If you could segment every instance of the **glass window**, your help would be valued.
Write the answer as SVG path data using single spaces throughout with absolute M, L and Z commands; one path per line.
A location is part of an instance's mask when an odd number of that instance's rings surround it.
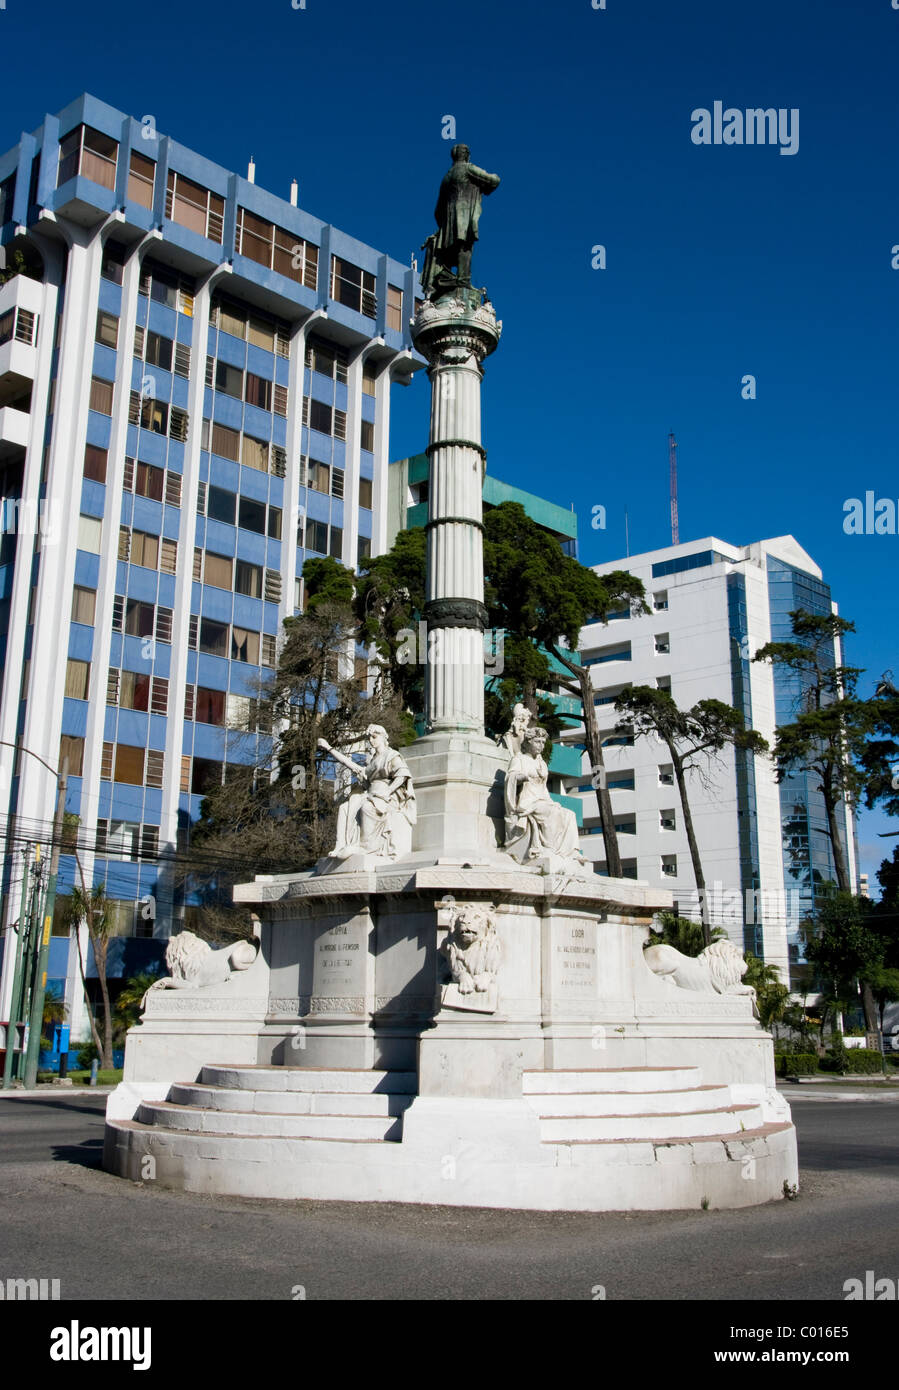
M 108 240 L 105 244 L 103 249 L 101 267 L 101 276 L 106 279 L 118 284 L 122 285 L 124 263 L 127 257 L 127 247 L 114 240 Z
M 166 402 L 149 399 L 144 399 L 141 405 L 140 419 L 141 427 L 157 434 L 166 434 L 168 429 L 168 416 L 169 408 Z
M 123 707 L 145 712 L 149 710 L 150 694 L 150 675 L 126 670 L 122 670 L 120 674 L 119 693 L 119 704 Z
M 335 526 L 331 526 L 330 531 L 330 535 L 329 554 L 334 558 L 341 559 L 342 547 L 343 532 L 342 528 Z
M 207 517 L 232 525 L 235 523 L 236 495 L 230 491 L 211 485 L 208 490 L 207 499 Z
M 386 322 L 388 328 L 398 332 L 402 332 L 402 303 L 403 297 L 401 289 L 388 284 L 387 291 Z
M 67 735 L 62 735 L 60 740 L 59 757 L 60 767 L 64 758 L 68 758 L 68 767 L 67 771 L 69 776 L 81 776 L 83 768 L 84 738 Z
M 229 653 L 229 629 L 228 625 L 204 618 L 200 622 L 199 643 L 199 650 L 205 653 L 223 657 L 227 657 Z
M 310 400 L 309 424 L 312 429 L 330 435 L 332 428 L 332 410 L 330 406 L 315 400 Z
M 204 582 L 212 586 L 228 590 L 232 588 L 232 560 L 228 557 L 223 556 L 210 552 L 206 552 L 204 571 Z
M 142 785 L 144 780 L 144 766 L 145 752 L 144 748 L 122 744 L 117 744 L 115 752 L 115 760 L 114 781 L 136 785 Z
M 132 531 L 130 558 L 132 564 L 152 569 L 158 568 L 159 537 L 137 530 Z
M 223 764 L 218 761 L 194 757 L 191 770 L 190 789 L 192 794 L 203 795 L 211 788 L 222 783 Z
M 363 420 L 361 423 L 361 448 L 370 452 L 374 450 L 374 422 Z
M 242 440 L 241 462 L 246 466 L 261 471 L 268 471 L 268 443 L 245 434 Z
M 259 665 L 259 634 L 236 626 L 232 628 L 231 655 L 233 660 L 255 665 Z
M 99 554 L 101 549 L 102 523 L 100 519 L 81 514 L 79 518 L 78 540 L 77 548 L 90 553 Z
M 156 166 L 154 161 L 132 150 L 130 157 L 130 163 L 127 195 L 129 199 L 148 209 L 152 208 Z
M 251 315 L 248 322 L 248 342 L 273 353 L 275 345 L 275 334 L 273 325 L 268 321 Z
M 369 317 L 376 317 L 377 303 L 375 293 L 376 284 L 374 275 L 336 256 L 332 256 L 331 297 L 345 306 L 358 311 Z
M 113 349 L 117 348 L 117 343 L 119 320 L 115 315 L 100 310 L 97 314 L 95 337 L 96 341 Z
M 108 416 L 112 416 L 114 382 L 92 377 L 91 382 L 89 401 L 89 408 Z
M 272 391 L 272 382 L 248 371 L 246 377 L 245 398 L 247 403 L 267 411 L 271 411 Z
M 218 361 L 216 365 L 215 378 L 215 389 L 236 398 L 241 398 L 243 387 L 243 371 L 222 361 Z
M 239 499 L 238 527 L 261 534 L 265 534 L 266 526 L 266 505 L 253 499 L 242 496 Z
M 107 451 L 96 446 L 86 444 L 83 473 L 85 478 L 105 484 L 106 480 L 107 458 Z
M 282 514 L 282 509 L 270 505 L 268 512 L 267 534 L 270 539 L 281 540 Z
M 215 690 L 198 686 L 196 689 L 194 721 L 216 725 L 225 725 L 225 707 L 226 699 L 224 691 Z
M 165 469 L 141 462 L 137 462 L 135 466 L 134 481 L 134 493 L 159 501 L 163 501 L 165 482 Z
M 231 461 L 238 461 L 240 456 L 240 436 L 239 432 L 217 423 L 212 424 L 211 452 Z
M 152 636 L 154 627 L 154 605 L 134 599 L 127 599 L 125 604 L 124 631 L 127 635 L 142 637 Z
M 306 533 L 305 548 L 323 555 L 327 553 L 327 524 L 316 521 L 308 521 L 306 527 Z
M 370 510 L 372 506 L 372 480 L 360 478 L 359 483 L 359 506 Z
M 236 563 L 234 588 L 238 593 L 260 599 L 262 595 L 262 567 L 238 559 Z
M 87 700 L 89 695 L 90 673 L 90 663 L 70 658 L 67 662 L 64 693 L 66 697 L 81 700 Z
M 93 625 L 95 618 L 96 591 L 85 587 L 75 586 L 73 590 L 73 596 L 71 616 L 71 621 L 86 625 Z
M 311 459 L 308 464 L 307 485 L 312 489 L 326 494 L 330 493 L 330 481 L 331 471 L 328 465 Z
M 151 331 L 147 333 L 146 352 L 145 360 L 148 364 L 157 366 L 163 370 L 171 371 L 173 344 L 172 339 Z
M 60 140 L 57 187 L 61 187 L 66 181 L 78 174 L 111 190 L 115 188 L 118 145 L 115 140 L 88 126 L 79 126 Z
M 166 216 L 175 222 L 209 239 L 221 244 L 223 236 L 224 199 L 175 171 L 169 171 L 166 204 Z

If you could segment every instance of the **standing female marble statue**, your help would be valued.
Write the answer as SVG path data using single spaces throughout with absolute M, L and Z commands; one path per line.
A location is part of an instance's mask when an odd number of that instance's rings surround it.
M 513 857 L 525 863 L 545 855 L 553 855 L 583 863 L 583 857 L 579 852 L 577 823 L 575 814 L 551 798 L 548 789 L 548 767 L 542 753 L 548 736 L 544 729 L 533 726 L 524 732 L 521 752 L 514 755 L 505 776 L 505 848 Z
M 318 746 L 353 774 L 359 788 L 345 797 L 338 810 L 337 842 L 329 858 L 347 858 L 354 854 L 369 854 L 390 859 L 402 857 L 411 851 L 411 828 L 416 822 L 416 807 L 410 771 L 401 755 L 389 746 L 386 729 L 373 723 L 366 730 L 369 754 L 364 764 L 360 764 L 338 752 L 324 739 L 317 739 Z

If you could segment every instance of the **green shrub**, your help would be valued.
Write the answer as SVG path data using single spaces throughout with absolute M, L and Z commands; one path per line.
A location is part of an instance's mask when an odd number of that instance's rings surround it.
M 845 1052 L 844 1071 L 849 1074 L 879 1074 L 882 1070 L 882 1061 L 880 1051 L 872 1049 L 850 1049 Z
M 91 1040 L 83 1045 L 79 1050 L 77 1056 L 77 1061 L 79 1068 L 89 1070 L 94 1059 L 98 1057 L 98 1052 L 95 1043 Z
M 778 1054 L 775 1059 L 777 1073 L 784 1076 L 803 1075 L 811 1075 L 816 1073 L 818 1069 L 818 1056 L 813 1053 L 794 1053 L 792 1054 Z

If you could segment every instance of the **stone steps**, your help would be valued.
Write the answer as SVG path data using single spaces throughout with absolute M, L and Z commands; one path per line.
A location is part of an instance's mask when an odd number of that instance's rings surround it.
M 161 1127 L 170 1131 L 184 1131 L 206 1135 L 245 1135 L 257 1138 L 298 1138 L 396 1140 L 401 1138 L 402 1122 L 399 1116 L 388 1116 L 330 1113 L 310 1113 L 292 1114 L 252 1111 L 198 1108 L 170 1102 L 143 1102 L 137 1114 L 138 1122 Z
M 176 1105 L 246 1113 L 360 1115 L 370 1117 L 399 1116 L 412 1102 L 414 1096 L 407 1093 L 373 1092 L 277 1091 L 255 1091 L 198 1084 L 176 1083 L 171 1088 L 167 1099 Z
M 524 1095 L 621 1091 L 626 1092 L 645 1092 L 691 1089 L 702 1085 L 702 1075 L 699 1067 L 674 1067 L 670 1068 L 642 1068 L 582 1070 L 524 1071 L 522 1078 Z
M 753 1105 L 732 1105 L 725 1108 L 702 1111 L 665 1113 L 582 1115 L 541 1118 L 541 1138 L 544 1143 L 564 1143 L 615 1140 L 625 1142 L 648 1140 L 659 1142 L 674 1139 L 700 1138 L 712 1135 L 738 1137 L 763 1125 L 762 1107 Z
M 617 1091 L 595 1091 L 527 1094 L 525 1098 L 541 1119 L 554 1117 L 621 1116 L 703 1112 L 729 1109 L 731 1100 L 729 1086 L 703 1085 L 686 1089 L 631 1092 Z
M 418 1088 L 416 1072 L 349 1069 L 310 1069 L 299 1067 L 273 1066 L 207 1066 L 203 1067 L 200 1083 L 214 1087 L 238 1090 L 349 1093 L 361 1094 L 382 1093 L 415 1095 Z

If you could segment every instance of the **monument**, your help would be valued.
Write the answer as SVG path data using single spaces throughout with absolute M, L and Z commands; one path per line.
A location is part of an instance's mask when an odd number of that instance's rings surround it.
M 441 654 L 426 670 L 426 734 L 404 750 L 391 749 L 381 726 L 369 726 L 367 757 L 323 746 L 349 775 L 333 850 L 310 871 L 256 879 L 234 891 L 255 913 L 257 946 L 207 962 L 175 949 L 169 962 L 178 987 L 149 991 L 142 1022 L 128 1034 L 124 1080 L 109 1099 L 104 1164 L 112 1173 L 186 1189 L 268 1197 L 398 1201 L 543 1209 L 611 1210 L 749 1205 L 780 1196 L 797 1182 L 795 1134 L 786 1104 L 775 1090 L 771 1039 L 755 1020 L 737 949 L 692 961 L 661 948 L 643 957 L 653 916 L 672 905 L 670 895 L 637 881 L 600 878 L 580 856 L 574 815 L 547 793 L 546 737 L 521 705 L 500 744 L 485 736 L 481 393 L 484 361 L 498 346 L 502 328 L 484 290 L 471 285 L 471 263 L 483 197 L 500 184 L 457 145 L 441 187 L 422 276 L 425 295 L 411 330 L 431 381 L 425 623 Z

